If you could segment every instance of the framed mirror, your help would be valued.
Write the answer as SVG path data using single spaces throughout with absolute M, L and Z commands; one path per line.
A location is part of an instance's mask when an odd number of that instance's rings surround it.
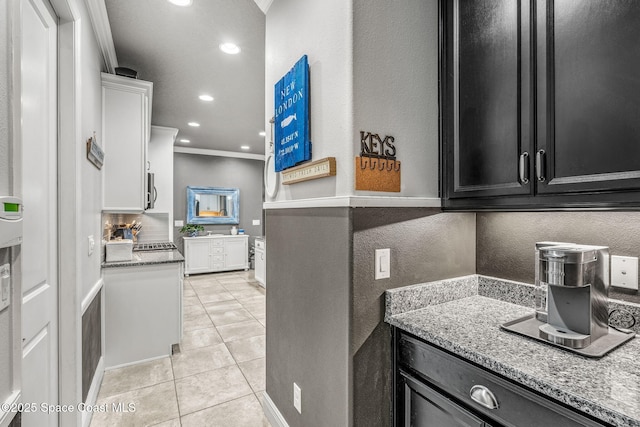
M 187 186 L 187 224 L 239 224 L 239 188 L 202 187 Z

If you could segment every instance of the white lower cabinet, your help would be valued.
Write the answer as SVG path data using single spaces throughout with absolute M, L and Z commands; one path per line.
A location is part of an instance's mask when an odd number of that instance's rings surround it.
M 248 235 L 238 235 L 234 236 L 226 235 L 220 236 L 184 237 L 185 275 L 203 273 L 235 270 L 249 270 L 248 253 Z
M 170 355 L 172 345 L 180 342 L 182 335 L 182 262 L 161 264 L 107 268 L 103 269 L 105 300 L 105 368 L 112 368 Z

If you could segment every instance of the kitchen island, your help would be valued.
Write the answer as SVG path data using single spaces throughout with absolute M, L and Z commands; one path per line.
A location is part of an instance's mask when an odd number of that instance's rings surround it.
M 640 345 L 640 340 L 634 339 L 599 359 L 591 359 L 524 337 L 500 330 L 501 324 L 533 313 L 533 286 L 474 275 L 461 278 L 410 286 L 387 291 L 385 321 L 394 326 L 399 333 L 407 333 L 434 348 L 441 354 L 465 362 L 500 377 L 532 394 L 544 396 L 553 403 L 609 425 L 624 426 L 640 426 Z M 630 311 L 637 313 L 638 306 L 630 303 L 610 302 L 615 308 L 625 304 Z
M 105 367 L 109 369 L 171 355 L 172 345 L 180 342 L 182 335 L 182 327 L 183 255 L 176 249 L 171 250 L 134 252 L 132 261 L 105 262 L 102 264 L 104 281 L 105 309 Z

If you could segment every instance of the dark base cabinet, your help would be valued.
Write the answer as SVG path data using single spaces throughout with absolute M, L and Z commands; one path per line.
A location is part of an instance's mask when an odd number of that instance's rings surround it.
M 394 427 L 436 427 L 489 426 L 531 427 L 548 426 L 577 427 L 592 427 L 609 425 L 593 420 L 510 381 L 476 366 L 399 330 L 394 328 Z

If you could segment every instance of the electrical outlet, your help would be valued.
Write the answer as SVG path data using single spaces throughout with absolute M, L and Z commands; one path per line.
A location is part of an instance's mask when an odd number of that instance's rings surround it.
M 180 227 L 184 226 L 184 221 L 182 220 L 175 220 L 174 223 L 174 227 Z
M 375 249 L 375 278 L 376 280 L 390 277 L 390 249 L 389 248 L 385 249 Z
M 299 386 L 294 382 L 293 385 L 293 404 L 295 409 L 301 414 L 301 390 Z
M 261 224 L 261 220 L 257 219 L 253 219 L 255 220 L 252 220 L 252 225 L 255 226 L 259 226 Z
M 611 286 L 629 289 L 638 290 L 638 257 L 612 256 L 611 259 Z

